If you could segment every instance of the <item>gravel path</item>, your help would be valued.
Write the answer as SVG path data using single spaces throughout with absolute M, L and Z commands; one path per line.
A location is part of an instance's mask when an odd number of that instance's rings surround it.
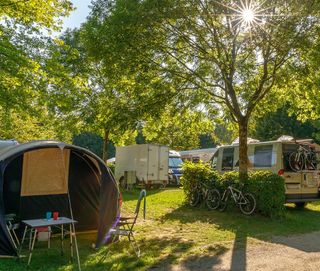
M 276 237 L 270 242 L 265 242 L 256 240 L 247 242 L 246 247 L 238 247 L 237 243 L 225 249 L 221 253 L 209 254 L 199 257 L 194 256 L 181 261 L 179 264 L 172 266 L 159 266 L 151 270 L 186 271 L 197 270 L 201 271 L 210 270 L 225 271 L 229 270 L 238 271 L 250 270 L 255 271 L 291 270 L 306 270 L 311 271 L 316 270 L 320 270 L 320 232 L 298 235 L 290 237 Z

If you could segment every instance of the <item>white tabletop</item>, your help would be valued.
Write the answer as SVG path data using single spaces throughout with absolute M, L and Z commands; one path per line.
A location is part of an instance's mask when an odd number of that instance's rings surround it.
M 75 223 L 77 223 L 77 221 L 69 218 L 64 217 L 60 217 L 56 220 L 52 219 L 54 218 L 49 219 L 49 220 L 45 218 L 41 219 L 23 220 L 22 219 L 22 223 L 26 224 L 28 226 L 33 228 L 40 227 L 54 226 L 70 224 Z

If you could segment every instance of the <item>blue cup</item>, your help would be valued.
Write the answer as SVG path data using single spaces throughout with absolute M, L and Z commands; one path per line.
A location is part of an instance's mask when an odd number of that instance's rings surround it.
M 52 212 L 46 212 L 46 219 L 49 220 L 50 220 L 52 216 Z

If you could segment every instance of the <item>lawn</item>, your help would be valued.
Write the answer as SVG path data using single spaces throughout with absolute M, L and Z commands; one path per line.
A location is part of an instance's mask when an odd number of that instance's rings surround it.
M 185 205 L 183 191 L 179 189 L 167 189 L 165 190 L 148 191 L 147 202 L 147 217 L 145 221 L 140 216 L 136 231 L 136 236 L 142 252 L 142 256 L 138 259 L 127 241 L 123 239 L 118 243 L 107 246 L 97 251 L 91 250 L 91 244 L 94 240 L 94 234 L 82 234 L 78 236 L 82 267 L 83 270 L 144 270 L 158 266 L 165 267 L 183 260 L 192 259 L 199 256 L 220 254 L 230 249 L 231 245 L 242 247 L 255 240 L 273 241 L 273 236 L 284 236 L 320 230 L 320 203 L 308 204 L 306 209 L 299 210 L 287 205 L 287 213 L 285 219 L 271 219 L 257 215 L 248 217 L 243 215 L 236 209 L 232 208 L 223 213 L 216 211 L 209 211 L 204 208 L 192 208 Z M 76 265 L 69 264 L 68 249 L 65 247 L 66 255 L 61 257 L 59 251 L 59 244 L 55 240 L 50 250 L 45 249 L 47 243 L 37 243 L 30 270 L 58 270 L 62 271 L 75 270 Z M 26 264 L 25 258 L 18 261 L 11 259 L 0 259 L 0 270 L 25 270 Z M 123 212 L 132 213 L 135 207 L 138 191 L 124 192 Z

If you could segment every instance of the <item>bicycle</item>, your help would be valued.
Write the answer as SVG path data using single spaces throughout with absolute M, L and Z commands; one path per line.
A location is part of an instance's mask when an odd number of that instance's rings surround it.
M 223 193 L 220 203 L 221 205 L 220 211 L 224 211 L 226 209 L 230 196 L 230 194 L 235 203 L 239 208 L 242 213 L 246 215 L 251 215 L 254 211 L 256 207 L 256 201 L 253 195 L 249 193 L 242 193 L 242 191 L 238 189 L 237 189 L 229 182 L 230 183 Z
M 205 201 L 206 205 L 210 210 L 214 210 L 218 208 L 220 204 L 220 193 L 217 189 L 209 187 L 208 185 L 203 182 L 201 182 L 196 184 L 194 188 L 192 190 L 189 199 L 189 203 L 192 207 L 196 207 L 201 201 L 202 198 Z
M 299 145 L 298 149 L 295 151 L 289 154 L 289 164 L 290 168 L 294 171 L 300 171 L 304 169 L 309 170 L 315 170 L 317 166 L 318 161 L 317 160 L 316 153 L 312 150 L 302 146 L 303 145 Z

